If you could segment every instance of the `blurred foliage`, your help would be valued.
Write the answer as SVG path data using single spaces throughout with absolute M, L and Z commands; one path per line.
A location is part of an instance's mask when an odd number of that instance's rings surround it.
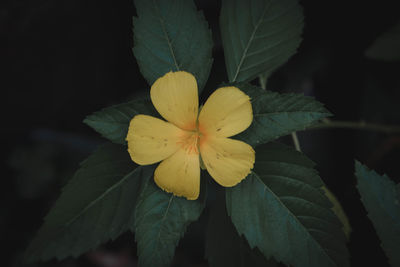
M 396 61 L 400 60 L 400 20 L 392 27 L 385 32 L 380 35 L 366 51 L 365 55 L 369 58 L 377 60 L 390 61 Z

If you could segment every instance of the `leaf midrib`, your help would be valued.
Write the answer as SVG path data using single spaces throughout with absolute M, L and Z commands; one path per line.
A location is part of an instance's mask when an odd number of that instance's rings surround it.
M 301 225 L 303 230 L 309 237 L 313 242 L 317 244 L 317 245 L 323 252 L 326 256 L 333 264 L 334 266 L 338 266 L 337 265 L 326 252 L 325 250 L 314 238 L 307 230 L 304 226 L 292 212 L 286 206 L 280 199 L 268 186 L 264 184 L 260 177 L 254 172 L 252 172 L 254 176 L 258 179 L 258 181 L 264 185 L 264 191 L 268 190 L 283 208 L 289 213 L 291 217 L 293 217 L 298 224 Z
M 161 235 L 161 229 L 164 222 L 169 212 L 170 207 L 172 202 L 174 198 L 174 195 L 171 194 L 168 204 L 168 205 L 162 218 L 160 222 L 160 228 L 159 226 L 157 237 L 155 241 L 156 245 L 155 244 L 155 249 L 153 251 L 152 255 L 151 259 L 155 253 L 156 255 L 157 250 L 156 249 L 159 243 Z
M 107 195 L 128 179 L 134 173 L 139 170 L 140 171 L 141 170 L 141 166 L 139 166 L 133 170 L 126 175 L 121 179 L 110 187 L 99 196 L 93 200 L 83 209 L 75 216 L 73 218 L 66 222 L 64 226 L 67 227 L 73 223 L 80 217 L 88 210 L 100 201 Z
M 255 26 L 255 27 L 247 43 L 242 56 L 240 60 L 233 79 L 231 82 L 236 82 L 237 76 L 239 75 L 240 69 L 247 55 L 248 50 L 255 36 L 255 34 L 261 24 L 268 9 L 271 5 L 272 0 L 268 5 L 266 5 L 259 20 Z
M 154 0 L 153 1 L 153 3 L 155 7 L 157 10 L 158 15 L 162 30 L 164 34 L 164 38 L 166 39 L 170 52 L 174 61 L 175 66 L 178 72 L 180 70 L 179 66 L 178 66 L 174 51 L 172 46 L 172 42 L 166 30 L 165 26 L 165 22 L 161 16 L 161 13 L 156 1 Z

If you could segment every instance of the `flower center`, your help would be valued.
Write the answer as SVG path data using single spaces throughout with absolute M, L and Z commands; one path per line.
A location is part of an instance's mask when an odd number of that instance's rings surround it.
M 204 139 L 205 135 L 197 128 L 191 131 L 185 131 L 185 135 L 183 136 L 182 137 L 180 142 L 179 143 L 184 150 L 186 150 L 188 154 L 192 154 L 194 153 L 199 154 L 199 150 L 200 142 Z
M 194 153 L 199 154 L 199 146 L 198 148 L 200 136 L 199 132 L 197 132 L 197 131 L 190 134 L 189 135 L 185 141 L 186 141 L 184 147 L 185 145 L 184 149 L 190 154 Z

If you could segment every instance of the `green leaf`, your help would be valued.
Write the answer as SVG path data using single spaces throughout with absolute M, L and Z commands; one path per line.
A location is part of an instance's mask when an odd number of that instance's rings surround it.
M 249 266 L 256 267 L 274 267 L 279 265 L 272 259 L 268 261 L 265 258 L 257 248 L 251 249 L 246 240 L 238 234 L 227 213 L 225 205 L 225 198 L 223 197 L 215 202 L 210 211 L 206 235 L 205 255 L 208 260 L 211 267 L 229 266 L 230 267 L 245 267 Z
M 158 117 L 157 111 L 154 108 L 149 98 L 143 98 L 128 102 L 108 107 L 107 107 L 88 116 L 87 116 L 83 122 L 91 127 L 96 131 L 106 138 L 115 143 L 120 144 L 124 144 L 126 143 L 125 139 L 128 131 L 130 120 L 136 115 L 140 114 L 144 114 Z
M 131 161 L 125 147 L 112 144 L 107 144 L 102 146 L 81 164 L 81 168 L 77 171 L 75 175 L 64 188 L 61 195 L 46 217 L 43 225 L 27 250 L 26 255 L 28 261 L 43 260 L 48 260 L 52 258 L 63 259 L 69 256 L 75 257 L 91 249 L 95 248 L 101 243 L 117 237 L 122 233 L 130 229 L 135 222 L 134 209 L 140 186 L 141 180 L 153 175 L 153 167 L 139 167 Z
M 301 94 L 280 94 L 275 92 L 267 91 L 251 85 L 242 83 L 235 85 L 251 97 L 253 112 L 253 121 L 250 127 L 244 132 L 238 135 L 237 138 L 253 146 L 260 144 L 269 142 L 294 131 L 304 130 L 306 127 L 323 118 L 332 115 L 329 111 L 325 109 L 323 105 L 311 97 L 307 97 Z
M 159 267 L 166 266 L 170 266 L 174 255 L 175 248 L 181 238 L 184 234 L 188 225 L 192 222 L 198 219 L 204 207 L 205 194 L 203 189 L 198 200 L 190 200 L 167 193 L 163 191 L 154 183 L 153 179 L 149 177 L 143 184 L 136 208 L 136 222 L 135 226 L 136 230 L 136 239 L 138 247 L 139 266 L 143 267 L 150 266 L 155 266 Z
M 374 171 L 369 169 L 357 161 L 356 161 L 355 165 L 357 181 L 358 181 L 357 188 L 360 193 L 362 202 L 368 212 L 368 216 L 371 220 L 382 242 L 382 246 L 389 259 L 391 266 L 400 266 L 400 201 L 400 184 L 396 184 L 386 175 L 381 176 Z
M 325 186 L 323 186 L 322 189 L 327 197 L 331 202 L 333 206 L 332 210 L 339 219 L 343 225 L 342 229 L 346 236 L 347 240 L 350 240 L 350 237 L 352 230 L 348 217 L 347 217 L 341 204 L 333 193 Z
M 323 183 L 318 174 L 313 168 L 314 164 L 301 153 L 280 144 L 273 143 L 259 147 L 256 151 L 256 161 L 254 171 L 236 187 L 226 189 L 227 210 L 238 232 L 246 237 L 251 247 L 258 247 L 263 254 L 268 258 L 272 256 L 277 260 L 291 266 L 318 267 L 341 266 L 349 266 L 348 257 L 348 252 L 346 248 L 346 238 L 342 230 L 342 225 L 331 209 L 332 205 L 321 189 Z
M 230 82 L 236 82 L 249 81 L 263 73 L 271 73 L 288 60 L 296 51 L 301 41 L 301 35 L 303 27 L 303 16 L 301 7 L 296 0 L 223 0 L 221 9 L 220 24 L 223 45 L 228 76 Z
M 400 60 L 400 20 L 398 23 L 378 37 L 366 51 L 365 53 L 366 57 L 377 60 L 388 61 L 395 61 Z
M 133 51 L 142 74 L 151 86 L 156 79 L 171 71 L 186 71 L 191 73 L 197 78 L 200 93 L 208 78 L 212 63 L 212 45 L 213 47 L 211 32 L 202 12 L 198 12 L 196 7 L 192 0 L 175 0 L 171 1 L 159 0 L 135 0 L 135 5 L 137 10 L 138 18 L 134 18 L 134 46 Z

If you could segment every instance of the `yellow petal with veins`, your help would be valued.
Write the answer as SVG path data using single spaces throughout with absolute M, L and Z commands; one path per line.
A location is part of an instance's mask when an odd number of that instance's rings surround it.
M 203 134 L 221 137 L 229 137 L 237 134 L 243 131 L 249 127 L 253 119 L 252 107 L 249 96 L 248 96 L 236 87 L 223 87 L 216 90 L 208 99 L 201 110 L 198 121 L 199 121 L 199 129 Z
M 151 88 L 150 94 L 152 102 L 156 109 L 161 115 L 164 118 L 168 121 L 185 130 L 191 130 L 195 129 L 198 115 L 198 91 L 196 79 L 192 74 L 182 71 L 176 72 L 169 72 L 155 81 Z
M 228 138 L 215 138 L 215 137 L 200 141 L 200 151 L 202 159 L 207 170 L 216 182 L 225 187 L 231 187 L 236 185 L 248 175 L 253 167 L 255 159 L 255 152 L 251 146 L 241 141 Z
M 182 196 L 190 200 L 194 200 L 198 198 L 200 189 L 200 169 L 199 154 L 189 150 L 179 149 L 176 153 L 163 161 L 160 164 L 156 169 L 154 175 L 155 183 L 164 190 L 177 196 Z
M 181 146 L 179 143 L 182 138 L 187 133 L 172 124 L 151 116 L 145 115 L 136 115 L 131 121 L 126 139 L 128 143 L 128 151 L 133 161 L 141 165 L 146 165 L 158 162 L 170 156 L 178 150 Z

